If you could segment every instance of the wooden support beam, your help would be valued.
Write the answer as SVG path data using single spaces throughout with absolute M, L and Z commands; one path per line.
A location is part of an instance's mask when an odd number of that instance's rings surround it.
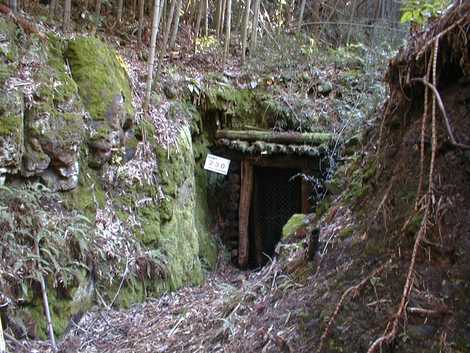
M 265 131 L 241 130 L 218 130 L 216 133 L 216 138 L 219 139 L 240 140 L 253 142 L 254 141 L 260 141 L 283 144 L 296 144 L 319 145 L 333 141 L 334 135 L 329 133 L 310 133 L 288 132 L 275 132 L 271 130 Z
M 254 177 L 253 176 L 253 166 L 248 160 L 242 160 L 241 165 L 241 184 L 239 208 L 239 244 L 238 259 L 240 268 L 245 268 L 248 266 L 249 254 L 249 220 Z

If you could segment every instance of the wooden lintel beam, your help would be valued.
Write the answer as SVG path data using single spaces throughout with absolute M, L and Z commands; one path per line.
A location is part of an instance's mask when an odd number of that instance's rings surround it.
M 333 139 L 335 135 L 328 133 L 310 133 L 288 132 L 275 132 L 271 130 L 264 131 L 244 130 L 218 130 L 216 133 L 216 139 L 224 139 L 247 141 L 253 142 L 254 141 L 260 141 L 283 144 L 296 144 L 319 145 L 326 143 L 330 143 Z

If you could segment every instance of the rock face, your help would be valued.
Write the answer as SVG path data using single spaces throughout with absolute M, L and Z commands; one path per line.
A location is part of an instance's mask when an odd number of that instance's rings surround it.
M 74 189 L 77 185 L 79 169 L 79 154 L 80 146 L 84 139 L 86 127 L 83 118 L 83 109 L 76 84 L 72 79 L 63 60 L 63 51 L 66 43 L 51 35 L 45 43 L 33 37 L 22 39 L 20 52 L 18 39 L 12 31 L 14 27 L 7 23 L 0 21 L 0 27 L 6 29 L 2 44 L 2 72 L 6 72 L 1 89 L 0 110 L 1 127 L 0 132 L 0 174 L 15 174 L 26 178 L 37 177 L 53 191 Z M 14 65 L 21 60 L 21 67 Z
M 132 97 L 124 64 L 115 51 L 96 38 L 80 38 L 67 42 L 50 35 L 46 43 L 33 37 L 22 39 L 20 53 L 18 40 L 15 35 L 15 27 L 1 19 L 2 36 L 0 40 L 0 81 L 1 85 L 0 106 L 0 175 L 15 174 L 27 178 L 38 178 L 53 191 L 65 191 L 77 188 L 80 165 L 80 148 L 86 140 L 90 150 L 88 157 L 90 165 L 99 168 L 111 159 L 114 151 L 118 150 L 126 141 L 133 138 L 131 130 L 133 120 Z M 84 120 L 86 110 L 91 117 L 91 121 Z M 21 70 L 17 64 L 20 59 L 22 64 Z
M 133 121 L 132 93 L 124 63 L 115 50 L 97 38 L 78 38 L 68 41 L 49 35 L 45 42 L 33 36 L 17 35 L 18 29 L 0 17 L 0 184 L 7 183 L 6 188 L 0 189 L 0 204 L 9 206 L 0 208 L 0 253 L 8 253 L 11 262 L 5 273 L 28 272 L 28 267 L 17 269 L 17 263 L 27 263 L 24 253 L 15 253 L 15 245 L 22 241 L 23 234 L 49 234 L 41 244 L 46 247 L 57 234 L 64 234 L 52 252 L 43 251 L 43 261 L 54 267 L 58 260 L 63 266 L 78 265 L 68 272 L 73 280 L 60 282 L 57 271 L 47 273 L 48 294 L 55 333 L 61 336 L 71 317 L 82 314 L 93 304 L 96 287 L 106 302 L 124 307 L 187 284 L 199 284 L 203 279 L 203 269 L 214 266 L 217 256 L 217 249 L 209 231 L 209 214 L 207 202 L 207 181 L 201 164 L 207 152 L 201 132 L 191 124 L 198 116 L 195 110 L 176 109 L 184 123 L 173 146 L 166 150 L 156 143 L 157 125 L 146 120 L 136 128 Z M 0 292 L 9 292 L 13 303 L 6 314 L 8 325 L 19 327 L 22 335 L 46 338 L 46 328 L 40 296 L 30 281 L 23 281 L 21 276 L 5 284 L 4 274 L 0 274 Z M 144 131 L 150 142 L 145 145 L 136 137 Z M 37 180 L 49 189 L 44 195 L 35 186 Z M 119 291 L 121 276 L 129 265 L 129 274 Z M 34 221 L 19 221 L 36 216 Z M 32 194 L 38 199 L 31 204 Z M 83 231 L 74 235 L 77 228 Z
M 92 117 L 90 137 L 88 143 L 91 150 L 92 164 L 96 169 L 111 159 L 113 153 L 124 141 L 124 137 L 133 124 L 132 95 L 124 62 L 115 52 L 97 38 L 82 37 L 71 41 L 65 54 L 67 59 L 71 66 L 72 76 L 78 86 L 79 92 L 86 109 Z
M 7 173 L 16 173 L 20 169 L 21 159 L 23 152 L 23 111 L 24 111 L 22 94 L 15 90 L 9 89 L 5 84 L 13 75 L 17 68 L 18 52 L 18 48 L 15 42 L 11 40 L 15 32 L 15 26 L 6 22 L 3 18 L 0 18 L 0 184 L 3 184 L 3 176 Z

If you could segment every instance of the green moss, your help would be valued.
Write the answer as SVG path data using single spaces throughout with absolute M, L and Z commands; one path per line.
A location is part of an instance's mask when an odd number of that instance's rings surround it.
M 303 226 L 305 226 L 305 215 L 303 214 L 294 214 L 283 227 L 282 230 L 282 238 L 286 238 L 291 235 L 295 234 L 296 231 Z
M 69 192 L 62 194 L 65 206 L 70 209 L 81 211 L 85 216 L 91 220 L 94 220 L 96 213 L 96 207 L 104 207 L 106 199 L 105 191 L 103 190 L 98 173 L 87 166 L 85 154 L 82 152 L 82 158 L 80 162 L 81 168 L 79 176 L 79 183 L 77 188 Z
M 200 165 L 196 165 L 195 173 L 196 189 L 195 225 L 198 233 L 199 245 L 199 256 L 204 265 L 205 265 L 210 269 L 214 269 L 217 261 L 217 247 L 212 235 L 209 230 L 211 221 L 207 196 L 208 194 L 208 185 L 206 172 Z
M 204 92 L 204 110 L 209 111 L 216 111 L 220 112 L 224 121 L 224 126 L 235 128 L 242 128 L 248 125 L 263 127 L 267 127 L 266 120 L 267 113 L 263 111 L 255 90 L 245 89 L 239 89 L 230 85 L 218 83 L 208 87 Z
M 87 110 L 95 120 L 105 120 L 114 97 L 123 93 L 125 101 L 125 108 L 128 114 L 132 115 L 132 96 L 124 63 L 117 53 L 102 41 L 94 37 L 82 37 L 70 41 L 65 54 L 70 64 L 73 78 L 78 86 L 80 95 Z
M 53 87 L 54 100 L 56 104 L 60 102 L 64 102 L 76 96 L 78 91 L 78 87 L 67 71 L 66 64 L 64 59 L 65 41 L 54 35 L 50 34 L 48 37 L 48 64 L 52 71 L 52 75 L 51 79 L 53 79 L 55 83 Z
M 14 115 L 8 115 L 4 116 L 0 116 L 0 136 L 10 136 L 15 135 L 22 134 L 23 127 L 23 123 L 21 117 Z
M 345 239 L 353 235 L 354 232 L 352 228 L 350 227 L 345 227 L 339 232 L 339 236 L 341 239 Z
M 147 246 L 158 247 L 158 240 L 161 236 L 160 229 L 160 213 L 158 207 L 154 206 L 150 206 L 146 207 L 138 208 L 138 213 L 141 218 L 145 220 L 142 226 L 142 231 L 137 234 L 138 238 Z

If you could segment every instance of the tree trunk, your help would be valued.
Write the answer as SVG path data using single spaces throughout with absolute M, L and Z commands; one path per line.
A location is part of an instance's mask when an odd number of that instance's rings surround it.
M 346 42 L 348 45 L 350 42 L 350 40 L 353 28 L 353 22 L 356 10 L 357 4 L 357 0 L 353 0 L 352 5 L 352 7 L 349 21 L 350 23 L 350 25 L 348 31 Z
M 57 0 L 51 0 L 49 4 L 49 19 L 54 19 L 55 15 L 56 3 L 57 5 Z
M 122 21 L 123 6 L 124 0 L 118 0 L 117 9 L 117 22 L 119 23 L 123 22 Z
M 245 6 L 245 10 L 242 28 L 242 51 L 241 64 L 244 65 L 245 61 L 247 45 L 247 38 L 249 23 L 250 12 L 251 4 L 251 0 L 246 0 Z
M 65 0 L 64 5 L 63 24 L 63 31 L 66 33 L 70 31 L 71 7 L 71 0 Z
M 204 35 L 207 37 L 209 34 L 209 0 L 205 0 L 204 3 Z
M 17 0 L 9 0 L 9 6 L 11 10 L 14 14 L 16 14 L 18 10 L 18 5 Z
M 159 58 L 157 65 L 157 68 L 161 68 L 159 67 L 163 64 L 164 56 L 165 58 L 168 42 L 169 36 L 171 28 L 171 24 L 172 24 L 177 0 L 171 0 L 170 7 L 166 21 L 166 25 L 163 36 L 162 46 Z
M 97 28 L 98 28 L 100 24 L 101 10 L 101 0 L 96 0 L 95 15 L 96 19 L 95 20 L 95 24 Z
M 177 0 L 175 17 L 174 20 L 170 41 L 169 48 L 172 49 L 175 47 L 176 39 L 178 31 L 181 14 L 182 0 Z
M 258 27 L 259 15 L 260 4 L 261 0 L 255 0 L 254 7 L 253 23 L 252 30 L 252 38 L 250 50 L 252 56 L 255 51 L 256 51 Z
M 220 25 L 222 14 L 223 0 L 217 0 L 216 11 L 215 25 L 216 35 L 219 40 L 220 38 Z M 202 0 L 200 1 L 204 1 L 206 0 Z
M 155 0 L 154 5 L 154 9 L 152 26 L 152 30 L 150 44 L 149 55 L 149 59 L 147 69 L 147 81 L 146 86 L 145 97 L 143 105 L 143 111 L 148 114 L 150 101 L 152 84 L 153 82 L 153 70 L 155 58 L 156 40 L 158 32 L 160 15 L 161 9 L 161 4 L 164 0 Z
M 225 45 L 224 49 L 223 62 L 225 64 L 227 58 L 229 53 L 230 42 L 231 38 L 231 26 L 232 4 L 231 0 L 227 0 L 226 21 Z
M 144 26 L 144 16 L 145 0 L 139 0 L 139 15 L 138 34 L 138 43 L 140 47 L 142 44 L 142 38 Z
M 202 16 L 204 10 L 204 6 L 205 0 L 200 0 L 199 3 L 199 8 L 197 16 L 195 34 L 197 38 L 199 35 Z
M 227 0 L 222 0 L 221 20 L 219 25 L 220 25 L 219 33 L 220 37 L 219 40 L 222 36 L 224 31 L 225 18 L 226 10 L 226 6 Z
M 287 30 L 291 28 L 294 16 L 294 12 L 296 7 L 296 0 L 291 0 L 291 2 L 288 7 L 286 4 L 286 18 L 285 18 Z
M 131 14 L 132 20 L 135 20 L 136 16 L 137 8 L 137 0 L 132 0 L 131 5 L 131 10 L 132 16 Z
M 158 25 L 163 22 L 162 20 L 164 13 L 164 9 L 166 4 L 166 0 L 161 0 L 160 9 L 158 16 L 158 17 L 157 21 Z
M 300 9 L 299 17 L 297 27 L 297 32 L 300 33 L 302 29 L 303 18 L 305 10 L 306 0 L 302 0 L 301 4 Z

